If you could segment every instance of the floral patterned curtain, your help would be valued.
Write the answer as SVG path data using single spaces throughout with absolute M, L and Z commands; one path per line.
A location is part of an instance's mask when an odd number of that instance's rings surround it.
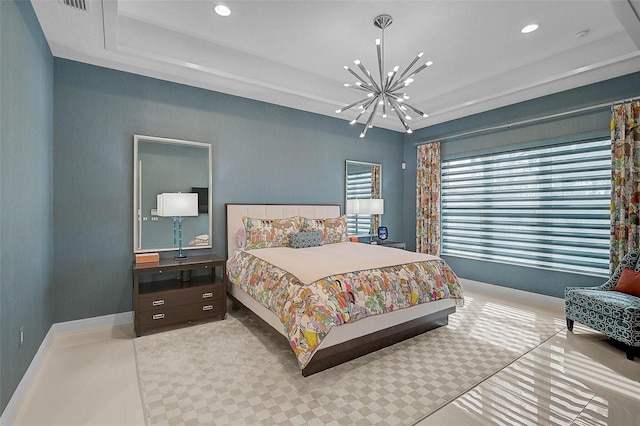
M 417 155 L 416 218 L 416 252 L 438 255 L 440 248 L 440 194 L 441 180 L 440 157 L 440 142 L 434 142 L 418 146 Z
M 371 199 L 377 199 L 381 198 L 381 165 L 371 165 Z M 380 225 L 380 215 L 372 215 L 372 227 L 374 235 L 376 234 Z
M 612 272 L 627 252 L 640 247 L 640 105 L 639 100 L 612 106 L 611 111 L 612 170 L 611 230 L 610 266 Z

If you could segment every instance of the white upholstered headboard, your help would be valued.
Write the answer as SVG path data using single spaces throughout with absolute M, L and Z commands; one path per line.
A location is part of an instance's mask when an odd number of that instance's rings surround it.
M 227 258 L 239 247 L 236 240 L 236 232 L 243 227 L 242 217 L 244 216 L 261 219 L 272 219 L 287 218 L 295 216 L 300 216 L 314 219 L 319 218 L 332 218 L 340 216 L 340 205 L 289 205 L 285 204 L 281 205 L 271 204 L 226 204 L 226 220 Z

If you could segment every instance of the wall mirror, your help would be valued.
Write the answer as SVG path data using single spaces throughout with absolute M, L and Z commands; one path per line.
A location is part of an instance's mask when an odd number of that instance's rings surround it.
M 380 215 L 363 214 L 354 212 L 350 205 L 352 204 L 347 200 L 368 199 L 382 199 L 382 164 L 357 161 L 346 160 L 345 165 L 345 203 L 347 216 L 348 234 L 362 236 L 371 234 L 371 232 L 377 232 L 377 229 L 380 224 Z
M 174 235 L 173 219 L 169 217 L 160 217 L 157 213 L 157 195 L 161 193 L 198 193 L 198 215 L 183 218 L 182 249 L 211 248 L 212 224 L 210 216 L 212 209 L 212 169 L 211 145 L 204 143 L 139 135 L 134 135 L 134 177 L 133 204 L 134 212 L 134 253 L 165 251 L 178 249 L 177 239 Z

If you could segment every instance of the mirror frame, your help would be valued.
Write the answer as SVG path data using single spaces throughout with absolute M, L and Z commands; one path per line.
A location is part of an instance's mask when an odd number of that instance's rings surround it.
M 208 174 L 208 213 L 209 217 L 208 224 L 209 245 L 187 246 L 183 246 L 183 250 L 206 249 L 212 248 L 212 221 L 211 217 L 212 211 L 212 154 L 211 145 L 207 143 L 151 136 L 141 135 L 136 134 L 133 139 L 134 145 L 134 163 L 133 186 L 133 245 L 134 253 L 143 253 L 152 252 L 173 251 L 179 249 L 175 247 L 143 248 L 139 247 L 141 238 L 142 228 L 142 213 L 140 207 L 140 191 L 141 181 L 139 173 L 139 143 L 148 141 L 153 142 L 172 145 L 181 145 L 206 149 L 207 150 Z
M 345 172 L 344 177 L 345 175 L 344 188 L 344 210 L 346 215 L 347 197 L 347 192 L 348 172 L 349 164 L 352 164 L 362 166 L 378 166 L 380 170 L 380 189 L 379 187 L 380 198 L 383 198 L 382 191 L 382 164 L 380 163 L 367 162 L 363 161 L 349 160 L 345 160 Z M 380 220 L 380 215 L 373 215 L 378 216 L 378 220 Z M 357 236 L 359 234 L 353 234 Z

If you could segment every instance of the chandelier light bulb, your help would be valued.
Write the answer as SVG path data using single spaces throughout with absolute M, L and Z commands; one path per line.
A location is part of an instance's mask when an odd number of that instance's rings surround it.
M 219 4 L 214 7 L 215 12 L 220 16 L 226 17 L 230 15 L 231 13 L 231 11 L 229 7 L 223 4 Z

